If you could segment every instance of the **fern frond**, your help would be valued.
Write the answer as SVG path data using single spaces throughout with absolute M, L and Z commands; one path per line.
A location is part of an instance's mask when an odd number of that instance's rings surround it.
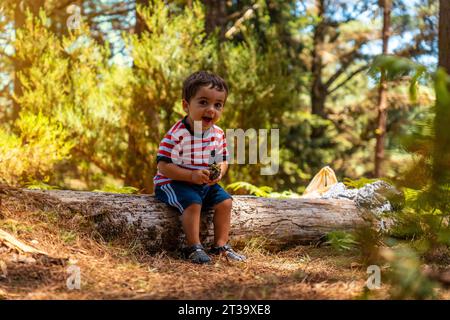
M 239 181 L 234 183 L 227 185 L 225 189 L 228 190 L 236 191 L 240 189 L 242 189 L 248 192 L 249 194 L 254 195 L 260 197 L 269 197 L 269 195 L 272 190 L 272 188 L 267 186 L 258 187 L 247 182 L 243 181 Z

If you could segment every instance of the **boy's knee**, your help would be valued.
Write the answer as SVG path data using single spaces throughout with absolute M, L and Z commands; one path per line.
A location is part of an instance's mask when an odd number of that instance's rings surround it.
M 232 199 L 227 199 L 219 203 L 215 206 L 216 208 L 217 209 L 221 209 L 226 210 L 224 209 L 231 210 L 232 206 Z
M 183 213 L 189 212 L 200 213 L 201 209 L 201 204 L 195 203 L 190 204 L 186 209 L 185 209 Z

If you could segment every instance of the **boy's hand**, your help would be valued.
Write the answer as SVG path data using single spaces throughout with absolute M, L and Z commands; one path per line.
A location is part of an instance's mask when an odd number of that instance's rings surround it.
M 210 186 L 215 184 L 221 180 L 222 176 L 222 174 L 220 174 L 219 177 L 214 180 L 211 181 L 207 184 Z
M 208 183 L 210 182 L 209 177 L 210 172 L 206 169 L 202 169 L 204 170 L 196 170 L 192 171 L 191 178 L 191 179 L 193 183 L 198 184 Z

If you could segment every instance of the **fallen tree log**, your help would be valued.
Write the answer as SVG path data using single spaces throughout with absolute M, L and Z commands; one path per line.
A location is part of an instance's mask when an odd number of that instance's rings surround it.
M 264 239 L 266 246 L 282 246 L 309 243 L 319 240 L 328 232 L 336 230 L 351 230 L 364 223 L 363 214 L 351 200 L 295 199 L 284 199 L 262 198 L 251 196 L 234 196 L 230 237 L 233 242 L 240 243 L 256 238 Z M 113 239 L 117 237 L 131 238 L 139 241 L 148 251 L 172 250 L 179 247 L 184 240 L 180 220 L 180 216 L 176 210 L 162 203 L 150 195 L 137 195 L 61 190 L 29 190 L 21 189 L 22 197 L 42 200 L 47 210 L 53 206 L 68 209 L 73 213 L 79 214 L 92 220 L 100 234 L 107 239 Z M 212 212 L 204 212 L 202 216 L 201 239 L 206 243 L 211 242 L 213 238 Z

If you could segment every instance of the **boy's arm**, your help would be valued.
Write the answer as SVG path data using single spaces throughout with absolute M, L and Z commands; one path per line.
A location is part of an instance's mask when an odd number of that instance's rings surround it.
M 220 162 L 221 168 L 221 173 L 220 177 L 223 177 L 225 174 L 228 168 L 228 163 L 229 162 L 225 161 L 221 163 Z
M 207 183 L 209 182 L 209 170 L 203 169 L 205 170 L 191 170 L 183 168 L 173 163 L 169 163 L 164 161 L 159 161 L 157 165 L 159 171 L 165 176 L 173 180 L 184 181 L 190 182 L 198 184 Z

